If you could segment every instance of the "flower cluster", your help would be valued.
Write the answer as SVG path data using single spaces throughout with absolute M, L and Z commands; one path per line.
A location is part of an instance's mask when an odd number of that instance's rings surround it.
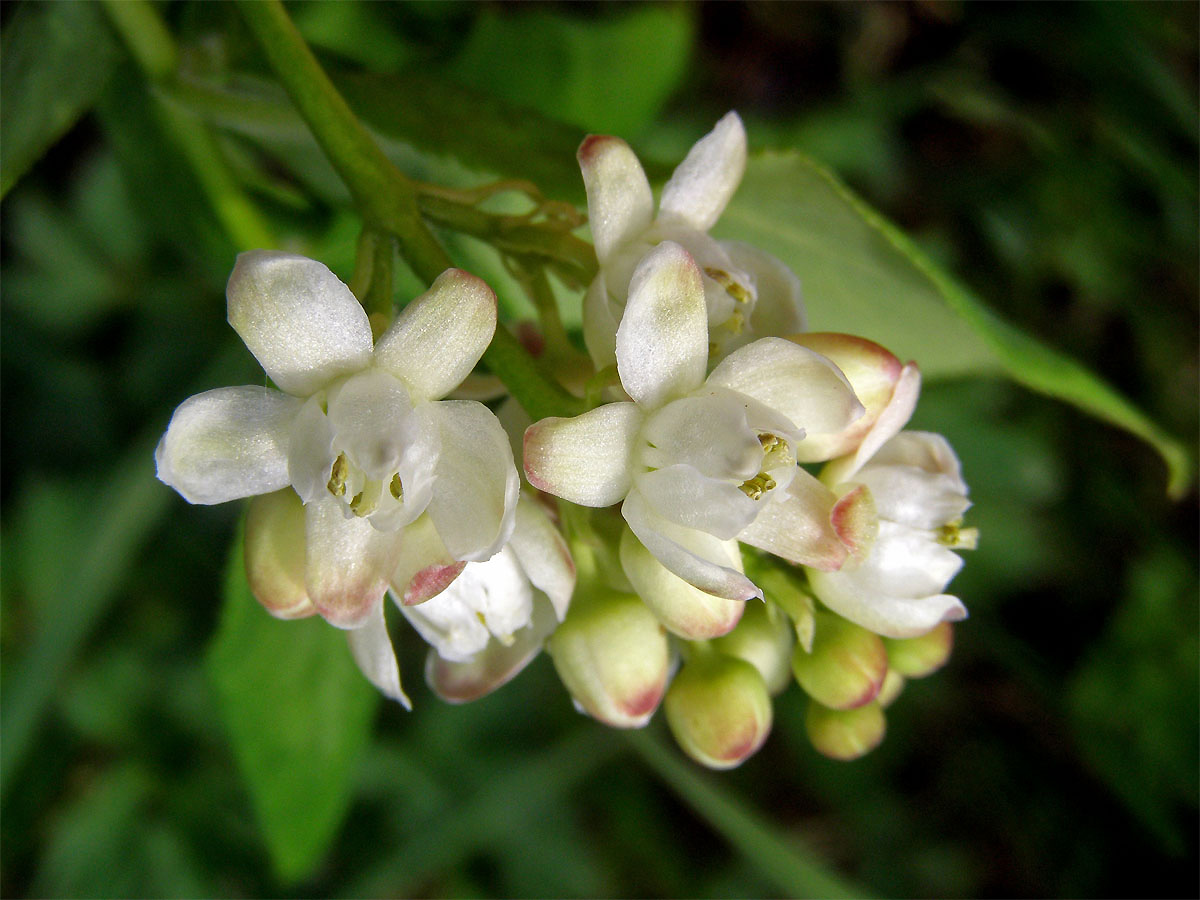
M 229 321 L 278 388 L 228 387 L 191 397 L 177 409 L 156 453 L 159 477 L 193 503 L 215 503 L 252 496 L 245 525 L 246 574 L 253 594 L 280 619 L 318 614 L 345 632 L 363 673 L 389 696 L 408 704 L 386 624 L 384 594 L 430 646 L 425 675 L 434 692 L 451 703 L 473 700 L 511 679 L 545 646 L 578 709 L 614 727 L 641 727 L 661 705 L 678 743 L 693 758 L 716 769 L 737 765 L 760 748 L 772 725 L 772 698 L 795 680 L 811 699 L 807 727 L 815 748 L 835 758 L 854 759 L 883 738 L 885 709 L 909 678 L 927 675 L 945 662 L 963 604 L 945 591 L 976 535 L 961 522 L 969 503 L 956 456 L 939 435 L 904 430 L 919 398 L 920 370 L 863 337 L 807 331 L 798 278 L 781 262 L 757 249 L 707 235 L 741 182 L 747 142 L 739 117 L 730 112 L 694 147 L 663 189 L 657 212 L 645 173 L 629 146 L 616 137 L 589 136 L 579 150 L 598 269 L 583 301 L 583 338 L 596 372 L 616 368 L 600 403 L 577 416 L 544 418 L 510 434 L 486 405 L 448 398 L 475 367 L 497 329 L 495 296 L 481 280 L 449 269 L 373 340 L 370 320 L 348 288 L 320 263 L 299 256 L 262 251 L 241 255 L 228 284 Z M 521 447 L 522 488 L 512 450 Z

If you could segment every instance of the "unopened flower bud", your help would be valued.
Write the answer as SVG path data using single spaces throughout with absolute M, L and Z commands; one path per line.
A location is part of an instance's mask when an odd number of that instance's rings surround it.
M 880 744 L 886 734 L 886 720 L 882 709 L 878 703 L 873 702 L 854 709 L 833 710 L 813 701 L 809 706 L 806 718 L 806 729 L 813 747 L 821 754 L 836 760 L 849 761 L 862 757 Z
M 921 678 L 938 670 L 948 661 L 953 645 L 953 632 L 950 622 L 943 622 L 927 633 L 918 637 L 906 639 L 884 639 L 890 667 L 902 675 L 911 678 Z
M 631 728 L 644 726 L 654 713 L 665 691 L 669 667 L 669 649 L 665 630 L 636 595 L 605 592 L 575 598 L 565 620 L 546 643 L 560 678 L 582 711 L 613 727 Z
M 742 619 L 732 632 L 713 641 L 712 646 L 724 654 L 745 660 L 757 668 L 771 696 L 779 695 L 791 681 L 790 663 L 795 634 L 787 615 L 777 607 L 768 603 L 751 600 L 747 602 Z
M 282 490 L 253 497 L 247 510 L 244 537 L 244 558 L 247 581 L 253 595 L 270 614 L 284 620 L 314 615 L 317 610 L 310 600 L 305 584 L 305 524 L 303 503 L 293 490 Z
M 720 653 L 708 652 L 689 660 L 675 677 L 667 693 L 664 706 L 668 724 L 680 747 L 695 760 L 713 769 L 728 769 L 737 766 L 760 748 L 768 735 L 772 724 L 772 703 L 763 679 L 756 668 L 745 660 Z
M 875 701 L 881 708 L 886 709 L 892 705 L 902 692 L 906 683 L 906 678 L 894 669 L 889 668 Z
M 894 414 L 902 414 L 905 422 L 910 415 L 917 398 L 919 379 L 915 365 L 904 366 L 897 357 L 880 345 L 861 337 L 837 333 L 805 333 L 789 336 L 789 340 L 825 356 L 843 372 L 865 410 L 861 416 L 841 431 L 827 434 L 808 434 L 796 449 L 798 462 L 817 462 L 832 459 L 855 450 L 890 404 L 900 408 Z
M 836 615 L 822 612 L 817 614 L 814 639 L 811 654 L 798 647 L 791 658 L 793 671 L 800 686 L 817 702 L 833 709 L 852 709 L 871 702 L 877 695 L 886 675 L 888 666 L 887 653 L 881 637 Z

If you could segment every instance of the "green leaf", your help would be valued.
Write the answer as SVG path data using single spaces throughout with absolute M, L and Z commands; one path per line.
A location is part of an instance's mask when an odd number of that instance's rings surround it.
M 812 330 L 850 332 L 881 342 L 902 358 L 917 360 L 927 378 L 1000 372 L 1024 386 L 1066 402 L 1142 438 L 1161 454 L 1169 469 L 1169 493 L 1179 497 L 1191 483 L 1192 471 L 1187 451 L 1122 396 L 1082 366 L 1018 331 L 936 266 L 907 236 L 860 200 L 829 171 L 797 152 L 763 154 L 750 160 L 742 185 L 715 230 L 716 235 L 749 242 L 778 256 L 801 277 Z
M 594 132 L 634 136 L 651 124 L 685 73 L 692 45 L 692 10 L 685 5 L 645 5 L 622 7 L 619 15 L 574 15 L 567 12 L 534 8 L 516 11 L 484 6 L 458 56 L 449 64 L 447 75 L 465 85 L 491 94 L 515 106 L 528 106 L 543 114 Z
M 240 533 L 229 563 L 221 622 L 205 662 L 235 755 L 248 787 L 279 878 L 291 882 L 312 873 L 335 836 L 350 802 L 353 779 L 368 739 L 380 696 L 361 674 L 352 658 L 344 634 L 317 617 L 293 621 L 275 620 L 253 599 L 245 578 Z
M 54 3 L 22 3 L 4 33 L 0 57 L 0 131 L 4 134 L 0 160 L 0 197 L 6 194 L 12 186 L 97 100 L 117 59 L 117 48 L 97 3 L 80 0 L 66 0 Z

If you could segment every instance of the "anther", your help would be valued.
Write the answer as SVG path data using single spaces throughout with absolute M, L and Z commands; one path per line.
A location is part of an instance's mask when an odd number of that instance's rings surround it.
M 751 298 L 748 290 L 734 279 L 728 272 L 714 267 L 704 267 L 704 273 L 715 281 L 737 302 L 743 304 L 748 303 Z
M 348 474 L 348 464 L 344 453 L 340 453 L 332 465 L 330 478 L 327 484 L 327 488 L 331 494 L 338 497 L 344 496 L 346 489 L 346 481 Z
M 777 484 L 773 478 L 765 473 L 760 472 L 759 474 L 739 485 L 739 489 L 751 499 L 756 501 L 762 498 L 764 494 L 775 488 Z
M 396 500 L 403 500 L 403 486 L 399 474 L 397 473 L 393 475 L 389 485 L 389 491 Z

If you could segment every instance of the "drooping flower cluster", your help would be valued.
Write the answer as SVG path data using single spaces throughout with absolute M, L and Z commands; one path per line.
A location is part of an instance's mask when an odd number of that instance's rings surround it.
M 772 727 L 772 698 L 794 679 L 811 698 L 807 725 L 814 747 L 832 757 L 853 759 L 882 739 L 885 708 L 908 678 L 929 674 L 950 654 L 950 623 L 966 616 L 962 602 L 944 592 L 976 534 L 961 523 L 969 503 L 955 454 L 941 436 L 904 430 L 919 397 L 920 371 L 864 337 L 806 332 L 798 278 L 781 262 L 757 249 L 707 236 L 742 179 L 747 137 L 732 112 L 693 148 L 663 190 L 656 213 L 648 179 L 630 147 L 616 137 L 590 136 L 579 150 L 598 271 L 583 301 L 583 338 L 597 372 L 616 367 L 602 402 L 577 416 L 546 418 L 513 435 L 478 401 L 446 399 L 475 367 L 496 330 L 496 299 L 482 280 L 449 269 L 373 342 L 370 320 L 348 289 L 320 263 L 289 254 L 258 252 L 240 256 L 228 286 L 229 320 L 278 388 L 226 388 L 197 395 L 179 406 L 157 450 L 158 476 L 192 502 L 214 503 L 252 496 L 244 536 L 249 587 L 268 611 L 282 619 L 317 614 L 346 632 L 359 667 L 385 694 L 407 704 L 385 620 L 385 592 L 429 645 L 425 676 L 436 694 L 451 702 L 469 702 L 511 679 L 545 646 L 577 708 L 615 727 L 641 727 L 660 706 L 682 749 L 707 766 L 727 769 L 756 752 Z M 530 485 L 522 492 L 510 442 L 523 449 L 521 467 Z

